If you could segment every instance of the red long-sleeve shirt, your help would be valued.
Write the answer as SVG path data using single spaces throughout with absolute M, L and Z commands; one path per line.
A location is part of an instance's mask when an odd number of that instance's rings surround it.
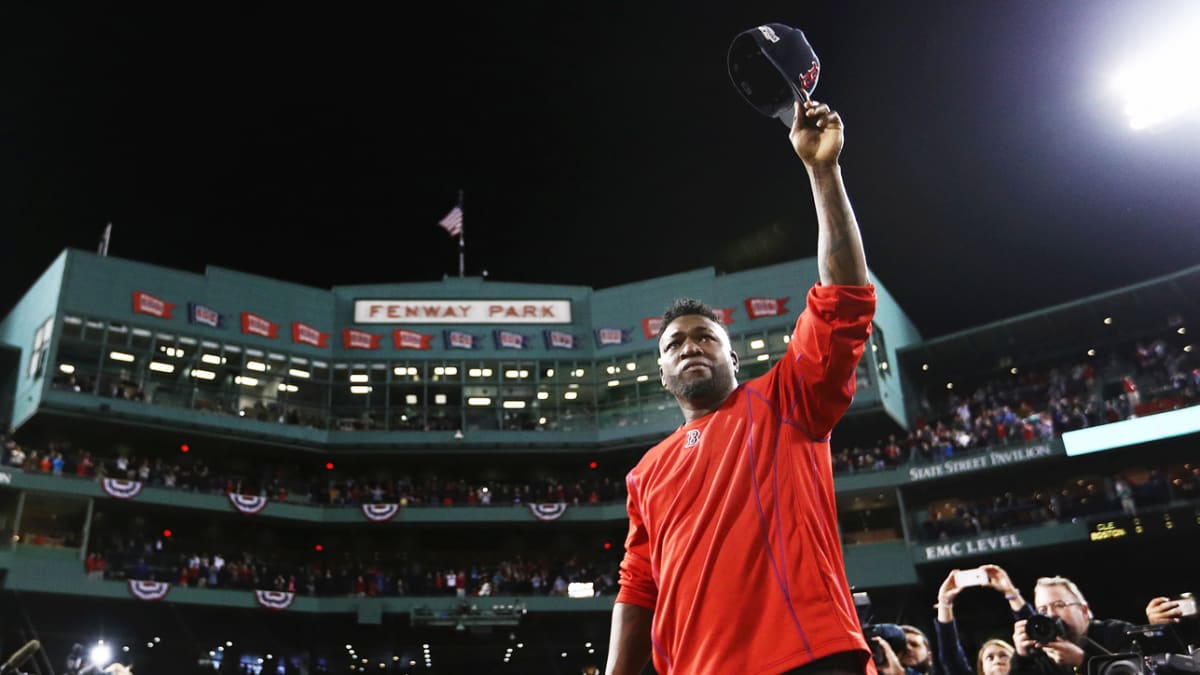
M 849 405 L 855 390 L 854 373 L 870 330 L 875 304 L 874 286 L 817 286 L 808 293 L 807 308 L 798 319 L 785 356 L 765 374 L 739 386 L 717 411 L 684 425 L 649 451 L 627 476 L 629 527 L 617 601 L 642 606 L 655 612 L 651 634 L 655 669 L 662 675 L 773 675 L 841 651 L 869 651 L 862 635 L 845 572 L 839 537 L 828 434 Z

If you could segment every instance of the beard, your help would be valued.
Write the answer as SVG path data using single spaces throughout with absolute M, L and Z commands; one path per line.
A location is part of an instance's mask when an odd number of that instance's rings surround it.
M 678 376 L 666 377 L 666 389 L 677 398 L 697 403 L 712 403 L 722 401 L 734 387 L 734 379 L 732 374 L 729 370 L 717 367 L 708 377 L 700 378 L 694 378 L 685 380 Z

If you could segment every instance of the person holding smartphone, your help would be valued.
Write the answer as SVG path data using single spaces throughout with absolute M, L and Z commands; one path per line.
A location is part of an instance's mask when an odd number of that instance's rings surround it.
M 1159 596 L 1151 599 L 1145 610 L 1148 624 L 1166 624 L 1171 626 L 1170 632 L 1187 645 L 1195 645 L 1200 644 L 1200 624 L 1195 620 L 1197 615 L 1197 606 L 1195 597 L 1190 593 L 1184 593 L 1173 598 L 1165 596 Z
M 1009 604 L 1014 620 L 1021 620 L 1033 615 L 1035 611 L 1023 598 L 1006 571 L 995 564 L 987 564 L 968 570 L 953 569 L 939 588 L 937 602 L 934 606 L 937 611 L 935 629 L 938 645 L 938 660 L 946 675 L 984 675 L 975 672 L 967 658 L 959 637 L 953 610 L 954 600 L 961 591 L 972 586 L 991 588 L 1001 593 Z

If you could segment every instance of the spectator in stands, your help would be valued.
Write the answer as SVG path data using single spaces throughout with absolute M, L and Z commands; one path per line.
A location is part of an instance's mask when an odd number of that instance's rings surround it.
M 6 451 L 8 454 L 8 465 L 15 468 L 23 468 L 26 461 L 26 454 L 22 447 L 14 440 L 10 438 L 5 444 Z
M 1094 619 L 1091 609 L 1079 588 L 1066 577 L 1057 576 L 1038 578 L 1034 591 L 1034 603 L 1037 613 L 1061 620 L 1065 628 L 1066 635 L 1047 642 L 1039 642 L 1031 638 L 1027 631 L 1028 619 L 1020 619 L 1014 625 L 1013 642 L 1016 652 L 1011 667 L 1011 675 L 1072 675 L 1085 669 L 1088 659 L 1105 653 L 1126 651 L 1131 643 L 1126 631 L 1134 626 L 1127 622 L 1113 619 L 1103 620 Z
M 838 534 L 827 436 L 849 405 L 855 389 L 854 376 L 876 307 L 857 224 L 842 182 L 838 160 L 843 140 L 841 118 L 825 104 L 797 102 L 790 139 L 808 172 L 818 215 L 818 284 L 811 290 L 788 346 L 789 354 L 763 375 L 740 386 L 735 378 L 739 362 L 719 315 L 698 300 L 678 300 L 663 316 L 659 339 L 661 383 L 675 398 L 686 421 L 677 431 L 649 451 L 629 474 L 629 528 L 618 599 L 614 607 L 607 672 L 611 675 L 639 674 L 652 654 L 657 671 L 692 672 L 702 669 L 775 675 L 801 668 L 807 673 L 864 672 L 869 655 L 846 580 Z M 778 487 L 760 504 L 759 481 Z
M 956 578 L 960 570 L 953 569 L 939 587 L 935 608 L 937 612 L 935 627 L 939 651 L 938 660 L 947 675 L 986 675 L 980 670 L 972 671 L 961 643 L 953 611 L 953 603 L 958 594 L 970 586 L 959 586 Z M 1026 603 L 1004 569 L 994 564 L 983 564 L 978 569 L 986 573 L 986 581 L 982 587 L 994 589 L 1004 596 L 1016 621 L 1033 615 L 1034 609 Z M 977 669 L 983 661 L 984 650 L 980 649 L 977 661 Z
M 1129 515 L 1136 516 L 1136 507 L 1133 490 L 1129 483 L 1122 476 L 1115 476 L 1113 483 L 1113 487 L 1115 494 L 1121 505 L 1123 512 Z

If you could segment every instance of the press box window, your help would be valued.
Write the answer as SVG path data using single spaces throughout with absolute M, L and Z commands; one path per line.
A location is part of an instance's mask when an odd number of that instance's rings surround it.
M 49 317 L 35 332 L 28 370 L 28 377 L 33 378 L 41 377 L 44 372 L 46 359 L 53 327 L 53 317 Z

